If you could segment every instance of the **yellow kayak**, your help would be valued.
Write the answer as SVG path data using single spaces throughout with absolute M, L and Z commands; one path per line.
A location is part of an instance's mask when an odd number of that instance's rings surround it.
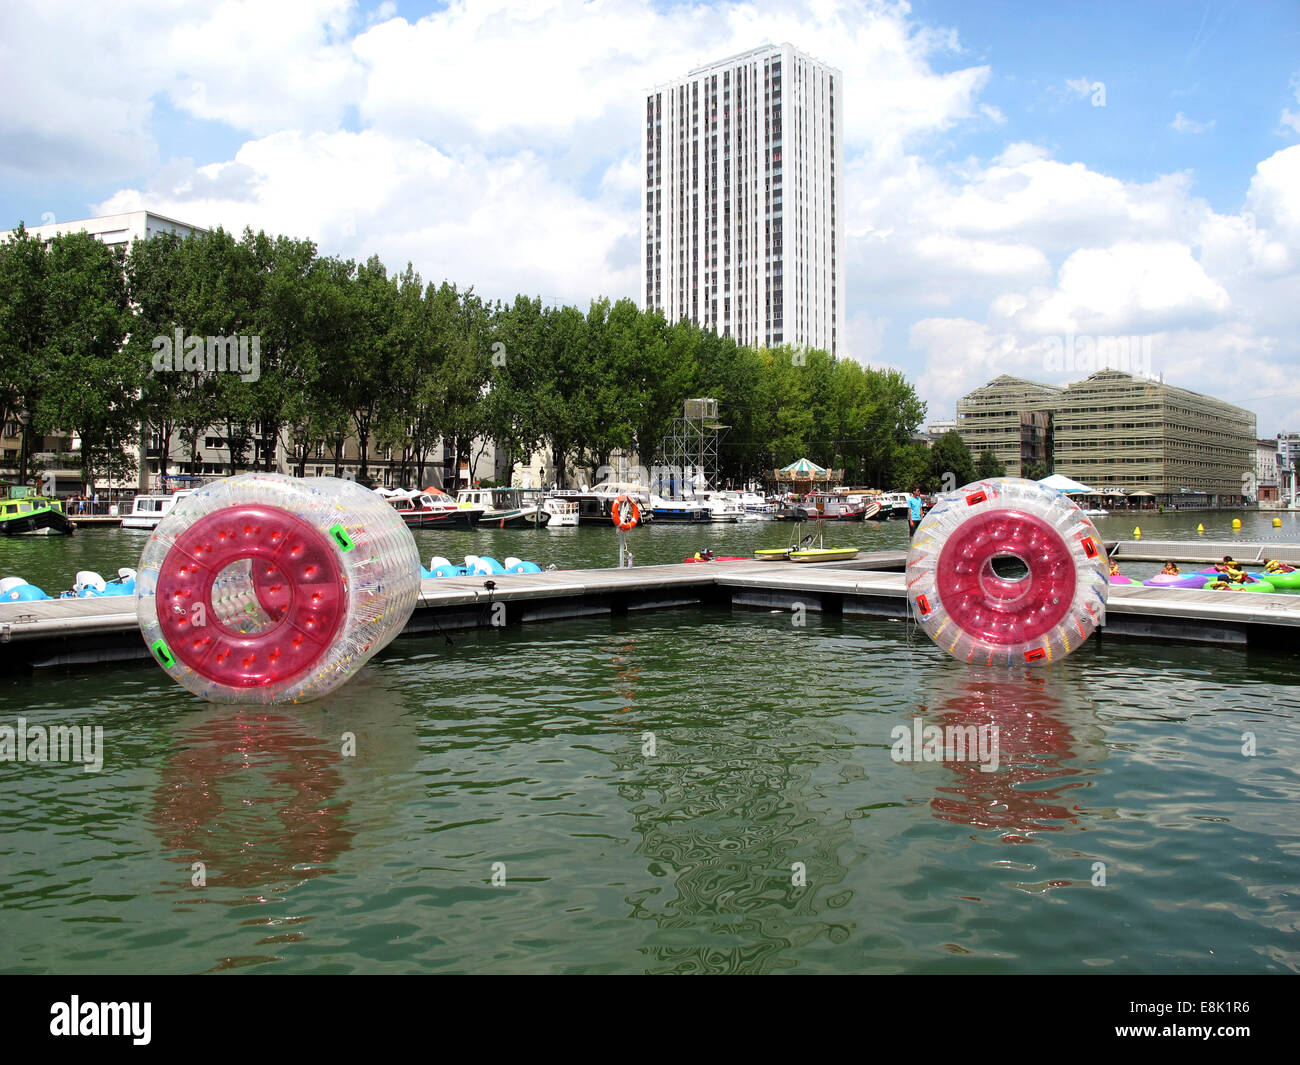
M 824 548 L 793 550 L 788 553 L 788 557 L 791 561 L 805 563 L 849 560 L 857 557 L 860 549 L 853 547 L 851 548 L 828 549 Z

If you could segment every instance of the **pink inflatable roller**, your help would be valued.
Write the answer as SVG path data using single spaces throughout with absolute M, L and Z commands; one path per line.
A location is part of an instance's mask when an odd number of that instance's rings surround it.
M 1109 577 L 1100 538 L 1092 522 L 1064 495 L 1025 479 L 1001 478 L 974 483 L 939 499 L 919 526 L 907 559 L 907 590 L 914 615 L 937 644 L 959 659 L 992 665 L 1050 661 L 1074 650 L 1103 623 Z
M 137 615 L 145 642 L 161 666 L 181 685 L 208 701 L 230 703 L 290 703 L 319 698 L 338 688 L 402 630 L 419 596 L 420 566 L 414 539 L 396 511 L 379 496 L 349 481 L 326 478 L 299 479 L 257 472 L 209 483 L 178 504 L 159 524 L 143 550 L 136 582 Z

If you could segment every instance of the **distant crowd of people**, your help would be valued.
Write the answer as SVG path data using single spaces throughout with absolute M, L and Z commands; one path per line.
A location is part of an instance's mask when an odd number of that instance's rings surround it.
M 110 502 L 105 499 L 102 503 L 98 491 L 90 495 L 74 494 L 64 499 L 65 512 L 69 515 L 105 515 L 109 513 Z

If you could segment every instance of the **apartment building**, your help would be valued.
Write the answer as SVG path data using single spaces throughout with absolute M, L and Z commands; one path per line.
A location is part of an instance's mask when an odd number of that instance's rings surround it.
M 755 348 L 791 344 L 839 353 L 844 302 L 843 252 L 843 78 L 840 72 L 785 44 L 761 47 L 696 69 L 645 96 L 642 273 L 642 307 L 662 311 L 671 322 L 685 318 Z

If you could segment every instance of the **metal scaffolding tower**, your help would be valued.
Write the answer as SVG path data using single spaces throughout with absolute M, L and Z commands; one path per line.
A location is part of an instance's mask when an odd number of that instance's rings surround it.
M 685 400 L 683 416 L 675 421 L 662 441 L 660 448 L 663 464 L 686 472 L 682 475 L 696 488 L 706 488 L 715 481 L 719 467 L 719 445 L 729 427 L 718 422 L 718 401 L 713 398 L 694 398 Z

